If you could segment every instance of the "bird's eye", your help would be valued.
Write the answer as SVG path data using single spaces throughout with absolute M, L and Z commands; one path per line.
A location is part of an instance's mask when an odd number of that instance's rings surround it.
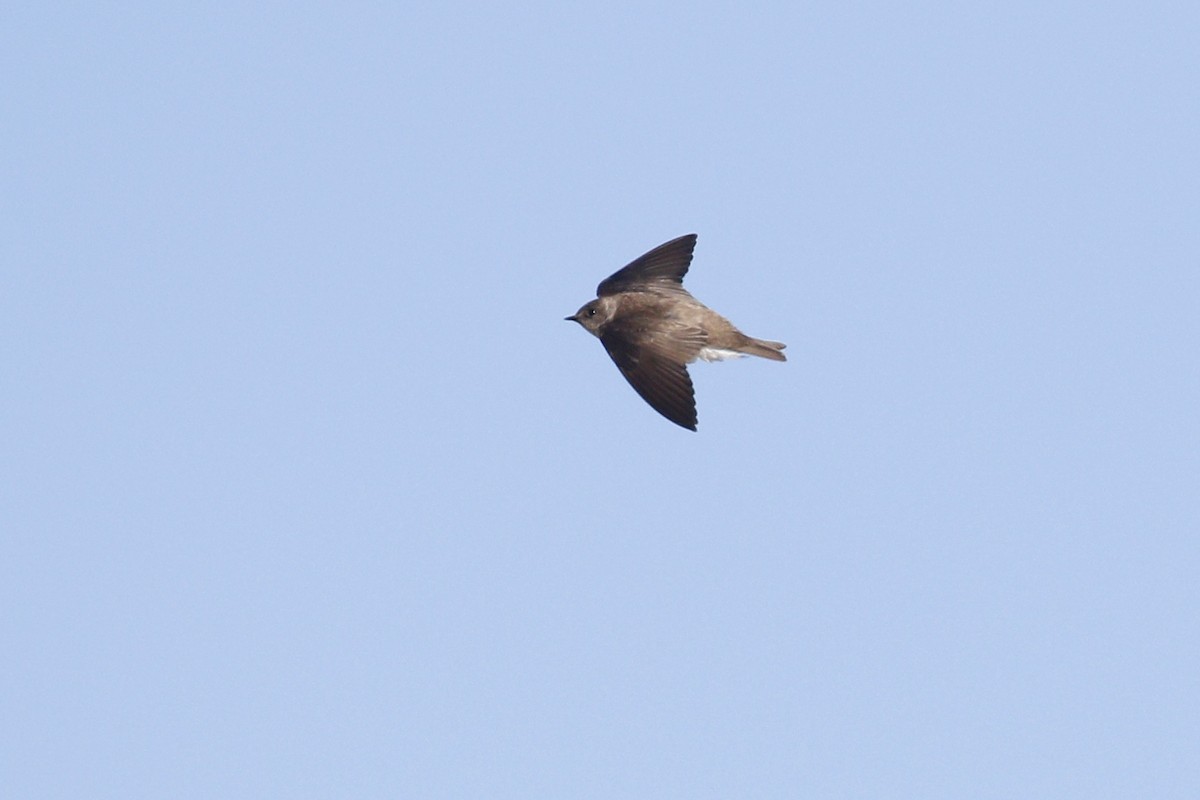
M 593 308 L 588 310 L 588 316 L 591 317 L 595 316 L 596 312 L 596 308 Z

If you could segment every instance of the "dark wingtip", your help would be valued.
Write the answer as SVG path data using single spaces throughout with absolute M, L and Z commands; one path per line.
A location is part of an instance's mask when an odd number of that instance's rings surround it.
M 670 417 L 666 417 L 673 423 L 685 429 L 695 432 L 697 431 L 697 421 L 695 417 L 691 419 L 686 418 L 680 419 L 675 419 Z

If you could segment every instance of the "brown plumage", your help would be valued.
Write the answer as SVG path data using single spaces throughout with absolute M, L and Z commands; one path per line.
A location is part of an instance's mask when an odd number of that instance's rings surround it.
M 690 265 L 697 236 L 693 233 L 668 242 L 644 254 L 599 284 L 596 298 L 565 319 L 575 321 L 598 338 L 629 383 L 647 403 L 669 420 L 694 432 L 697 420 L 693 386 L 686 365 L 699 358 L 712 361 L 743 355 L 752 355 L 784 362 L 783 343 L 748 337 L 723 317 L 696 300 L 681 285 Z

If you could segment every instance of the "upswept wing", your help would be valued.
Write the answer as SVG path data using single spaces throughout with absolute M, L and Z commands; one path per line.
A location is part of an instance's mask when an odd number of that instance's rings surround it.
M 688 234 L 665 243 L 644 254 L 601 282 L 596 290 L 599 297 L 632 290 L 652 288 L 682 291 L 682 281 L 691 263 L 697 238 L 697 234 Z

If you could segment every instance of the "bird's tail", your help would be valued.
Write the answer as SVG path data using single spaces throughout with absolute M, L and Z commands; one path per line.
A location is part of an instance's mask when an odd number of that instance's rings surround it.
M 741 352 L 752 355 L 778 361 L 787 361 L 785 356 L 781 351 L 787 346 L 783 343 L 774 341 L 757 339 L 750 337 L 746 337 L 747 341 L 739 348 Z

